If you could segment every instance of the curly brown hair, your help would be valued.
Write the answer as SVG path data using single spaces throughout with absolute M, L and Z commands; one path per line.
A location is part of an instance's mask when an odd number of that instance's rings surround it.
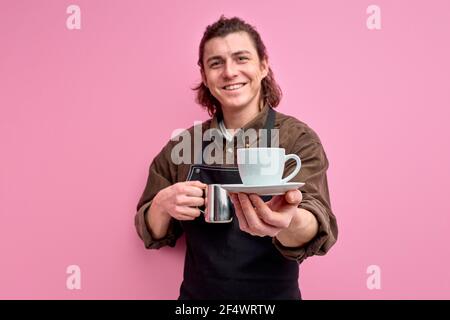
M 250 37 L 256 49 L 260 61 L 264 60 L 264 59 L 268 61 L 268 56 L 266 48 L 259 34 L 254 27 L 237 17 L 230 18 L 226 18 L 222 15 L 218 21 L 207 27 L 204 33 L 199 46 L 199 57 L 197 63 L 202 74 L 204 70 L 203 60 L 205 43 L 209 40 L 215 37 L 224 37 L 231 33 L 240 32 L 246 32 Z M 282 91 L 278 84 L 276 83 L 272 69 L 270 67 L 267 76 L 261 81 L 262 94 L 261 98 L 264 100 L 264 104 L 267 104 L 274 108 L 277 107 L 282 97 Z M 221 109 L 220 102 L 214 97 L 202 81 L 192 90 L 197 91 L 196 102 L 206 109 L 211 117 L 212 116 L 217 113 L 221 113 Z

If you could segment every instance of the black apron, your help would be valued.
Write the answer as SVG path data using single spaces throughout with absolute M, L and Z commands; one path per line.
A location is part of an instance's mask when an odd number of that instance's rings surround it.
M 296 261 L 285 259 L 273 244 L 271 237 L 263 237 L 253 236 L 240 230 L 237 217 L 235 215 L 231 223 L 206 223 L 202 214 L 201 216 L 192 221 L 180 221 L 186 236 L 186 251 L 183 281 L 181 285 L 179 299 L 183 300 L 196 299 L 301 299 L 298 283 L 299 267 Z M 206 184 L 242 184 L 237 167 L 225 167 L 218 165 L 204 165 L 202 156 L 202 164 L 191 165 L 187 179 L 189 181 L 198 180 Z M 269 148 L 271 142 L 270 130 L 274 128 L 275 111 L 270 107 L 264 129 L 269 133 L 267 140 Z M 270 197 L 262 197 L 264 201 L 269 201 Z M 202 153 L 204 148 L 207 144 L 203 142 Z

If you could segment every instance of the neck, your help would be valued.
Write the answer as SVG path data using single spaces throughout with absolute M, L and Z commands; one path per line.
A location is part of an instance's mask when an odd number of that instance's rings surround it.
M 243 127 L 254 118 L 257 116 L 262 108 L 263 103 L 262 100 L 260 104 L 257 103 L 252 106 L 251 105 L 241 109 L 237 109 L 231 110 L 228 108 L 222 108 L 223 118 L 224 123 L 226 128 L 231 129 L 238 129 Z

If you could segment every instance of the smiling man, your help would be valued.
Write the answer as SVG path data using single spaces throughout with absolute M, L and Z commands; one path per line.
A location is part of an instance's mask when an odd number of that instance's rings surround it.
M 135 222 L 138 233 L 148 249 L 156 249 L 174 245 L 184 231 L 186 235 L 187 252 L 185 258 L 184 277 L 180 290 L 179 299 L 301 299 L 298 282 L 299 264 L 309 256 L 326 254 L 337 240 L 337 223 L 331 208 L 326 173 L 328 161 L 318 135 L 304 123 L 293 117 L 274 111 L 281 101 L 281 92 L 269 65 L 267 51 L 256 29 L 239 18 L 222 18 L 207 27 L 199 46 L 199 64 L 202 81 L 196 88 L 198 103 L 207 109 L 212 118 L 202 124 L 202 131 L 214 129 L 220 134 L 220 140 L 236 142 L 233 148 L 223 148 L 223 158 L 230 152 L 235 160 L 233 164 L 222 162 L 218 164 L 175 164 L 171 157 L 175 142 L 170 140 L 152 162 L 146 186 L 137 206 Z M 275 137 L 269 134 L 268 147 L 276 145 L 290 153 L 298 155 L 302 160 L 301 170 L 291 181 L 305 182 L 302 192 L 295 190 L 267 199 L 254 194 L 230 194 L 236 218 L 229 223 L 209 224 L 201 217 L 199 207 L 205 205 L 203 190 L 210 184 L 242 183 L 236 166 L 236 149 L 240 142 L 247 147 L 260 147 L 262 136 L 245 142 L 239 132 L 262 129 L 279 132 Z M 293 170 L 294 163 L 287 163 L 285 175 Z M 223 147 L 222 141 L 215 139 L 211 143 Z M 187 130 L 192 137 L 194 126 Z

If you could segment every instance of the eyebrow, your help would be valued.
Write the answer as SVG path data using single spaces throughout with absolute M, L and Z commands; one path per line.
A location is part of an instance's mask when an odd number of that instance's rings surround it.
M 242 54 L 250 54 L 252 53 L 246 50 L 242 50 L 232 53 L 232 56 L 236 56 Z M 207 64 L 212 60 L 220 59 L 223 57 L 219 55 L 217 55 L 215 56 L 209 57 L 206 62 Z

